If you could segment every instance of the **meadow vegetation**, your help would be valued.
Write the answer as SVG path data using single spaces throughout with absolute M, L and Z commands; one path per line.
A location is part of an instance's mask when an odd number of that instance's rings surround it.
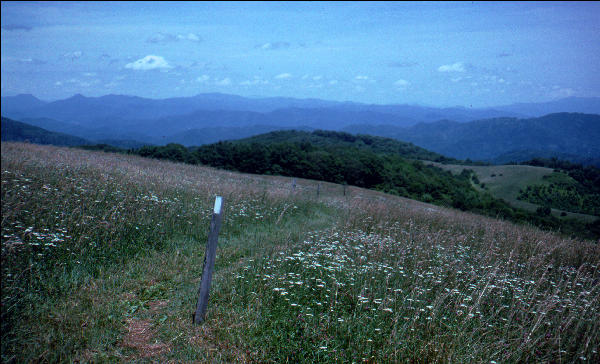
M 566 238 L 547 231 L 352 186 L 298 179 L 294 189 L 288 177 L 247 175 L 194 165 L 148 159 L 137 156 L 2 142 L 2 362 L 148 361 L 153 362 L 332 362 L 598 362 L 600 342 L 600 246 L 594 241 Z M 193 326 L 191 316 L 196 300 L 214 195 L 224 195 L 225 209 L 207 318 L 203 325 Z

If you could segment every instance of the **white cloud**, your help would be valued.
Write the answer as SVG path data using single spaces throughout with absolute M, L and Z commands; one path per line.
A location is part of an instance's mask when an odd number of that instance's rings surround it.
M 293 76 L 289 73 L 282 73 L 274 77 L 277 79 L 287 79 L 292 77 Z
M 198 42 L 203 41 L 201 37 L 194 33 L 182 34 L 175 34 L 177 35 L 172 34 L 159 32 L 147 39 L 147 43 L 165 43 L 176 42 L 182 40 L 186 40 L 194 42 Z
M 142 70 L 163 69 L 167 69 L 172 68 L 164 58 L 160 56 L 148 55 L 143 58 L 139 59 L 134 62 L 126 64 L 125 68 L 136 70 Z
M 227 86 L 231 85 L 232 82 L 230 78 L 227 77 L 223 79 L 215 82 L 216 85 L 221 86 Z
M 400 79 L 395 82 L 394 83 L 395 86 L 402 88 L 404 88 L 410 85 L 410 82 L 407 81 L 403 79 Z
M 366 82 L 373 83 L 376 81 L 368 76 L 364 75 L 358 75 L 356 76 L 355 76 L 354 80 L 358 82 Z
M 338 83 L 338 81 L 336 80 L 331 80 L 330 82 L 329 80 L 329 85 L 334 85 Z
M 96 79 L 83 81 L 79 79 L 75 78 L 70 78 L 70 79 L 62 81 L 57 81 L 53 84 L 56 86 L 73 86 L 86 88 L 100 83 L 100 80 Z
M 177 35 L 177 39 L 180 40 L 187 40 L 195 42 L 199 42 L 201 41 L 201 37 L 193 33 L 189 33 L 186 35 Z
M 148 39 L 147 38 L 147 42 L 152 43 L 170 42 L 173 41 L 177 40 L 177 37 L 171 34 L 159 32 Z
M 257 85 L 262 84 L 260 85 L 269 84 L 269 81 L 265 80 L 258 76 L 254 76 L 253 79 L 240 82 L 240 85 L 248 86 Z
M 290 47 L 290 43 L 288 42 L 269 42 L 255 46 L 258 48 L 265 50 L 272 50 L 285 49 Z
M 465 67 L 463 63 L 464 62 L 459 62 L 449 65 L 443 65 L 438 68 L 439 73 L 440 72 L 465 72 Z
M 324 77 L 321 75 L 316 75 L 318 76 L 314 76 L 312 79 L 316 81 L 320 80 Z
M 82 57 L 83 56 L 83 52 L 81 51 L 72 51 L 74 52 L 69 52 L 64 54 L 63 57 L 70 59 L 72 61 L 73 61 Z
M 577 92 L 571 88 L 563 88 L 559 86 L 554 86 L 551 91 L 550 90 L 549 96 L 554 99 L 564 98 L 572 96 Z
M 30 58 L 20 58 L 2 55 L 1 57 L 1 61 L 4 65 L 5 62 L 17 63 L 26 64 L 39 65 L 46 64 L 46 62 L 38 59 Z
M 205 83 L 209 81 L 210 77 L 210 76 L 203 74 L 205 75 L 202 75 L 198 77 L 197 77 L 196 81 L 200 83 Z

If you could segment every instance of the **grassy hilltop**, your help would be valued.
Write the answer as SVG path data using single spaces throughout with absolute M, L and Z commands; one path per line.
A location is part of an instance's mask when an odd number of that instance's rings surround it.
M 298 179 L 294 190 L 289 177 L 247 175 L 198 166 L 148 159 L 137 156 L 2 142 L 2 362 L 96 362 L 100 361 L 181 362 L 361 362 L 600 362 L 600 246 L 595 242 L 570 239 L 533 228 L 355 187 L 326 183 L 317 181 Z M 225 198 L 224 224 L 220 236 L 207 319 L 202 326 L 191 325 L 191 313 L 195 307 L 212 204 L 217 193 Z

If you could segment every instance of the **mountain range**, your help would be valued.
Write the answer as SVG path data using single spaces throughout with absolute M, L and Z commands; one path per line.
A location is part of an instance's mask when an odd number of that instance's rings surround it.
M 462 123 L 446 120 L 429 123 L 421 123 L 408 128 L 397 127 L 390 125 L 353 125 L 343 129 L 349 132 L 384 136 L 413 143 L 419 146 L 452 158 L 479 160 L 503 163 L 512 161 L 519 162 L 538 157 L 558 157 L 580 163 L 600 165 L 600 115 L 576 113 L 555 113 L 536 118 L 495 118 Z
M 596 165 L 600 159 L 598 137 L 600 106 L 600 98 L 569 98 L 543 103 L 517 104 L 486 108 L 439 108 L 410 105 L 379 105 L 311 99 L 277 98 L 248 98 L 240 96 L 213 93 L 181 98 L 151 99 L 132 96 L 112 95 L 89 97 L 78 95 L 62 100 L 47 102 L 30 95 L 1 97 L 2 116 L 7 117 L 54 132 L 65 133 L 95 142 L 129 147 L 145 144 L 179 143 L 187 146 L 207 144 L 221 140 L 239 139 L 275 130 L 288 129 L 310 130 L 324 129 L 385 136 L 412 143 L 449 157 L 497 162 L 518 161 L 531 156 L 557 156 L 573 161 Z

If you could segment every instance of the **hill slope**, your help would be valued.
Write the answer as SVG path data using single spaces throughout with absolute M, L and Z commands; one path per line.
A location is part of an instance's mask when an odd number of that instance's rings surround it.
M 61 146 L 74 146 L 92 144 L 91 142 L 85 139 L 66 134 L 53 132 L 41 128 L 17 121 L 2 117 L 1 122 L 1 135 L 2 141 L 26 141 L 38 144 L 49 144 Z
M 355 148 L 372 152 L 378 154 L 385 154 L 394 155 L 409 159 L 417 159 L 435 161 L 457 162 L 457 160 L 451 159 L 437 153 L 426 150 L 411 143 L 395 140 L 390 138 L 367 135 L 352 135 L 347 133 L 323 130 L 319 130 L 311 132 L 306 132 L 293 130 L 291 131 L 277 131 L 254 136 L 237 141 L 237 143 L 255 143 L 270 144 L 286 142 L 293 143 L 309 143 L 315 146 L 325 148 Z
M 142 148 L 133 152 L 142 156 L 195 164 L 202 164 L 239 172 L 307 178 L 368 188 L 436 204 L 532 224 L 549 229 L 582 236 L 594 237 L 599 233 L 596 226 L 599 222 L 594 219 L 585 222 L 530 212 L 510 205 L 505 201 L 492 196 L 488 191 L 475 187 L 472 181 L 475 177 L 469 166 L 459 166 L 460 172 L 455 174 L 417 160 L 409 160 L 404 157 L 438 158 L 440 156 L 409 144 L 387 139 L 368 136 L 355 136 L 345 133 L 326 131 L 305 132 L 291 131 L 279 131 L 231 142 L 222 142 L 190 148 L 175 144 Z
M 2 361 L 171 362 L 357 362 L 362 360 L 404 362 L 491 362 L 599 361 L 600 309 L 597 265 L 600 260 L 600 247 L 595 243 L 566 239 L 531 228 L 353 187 L 343 196 L 342 186 L 324 183 L 317 199 L 314 181 L 299 179 L 293 192 L 290 178 L 241 174 L 132 156 L 26 144 L 2 142 L 2 168 Z M 201 326 L 192 326 L 190 313 L 195 307 L 214 195 L 224 196 L 224 213 L 206 322 Z

